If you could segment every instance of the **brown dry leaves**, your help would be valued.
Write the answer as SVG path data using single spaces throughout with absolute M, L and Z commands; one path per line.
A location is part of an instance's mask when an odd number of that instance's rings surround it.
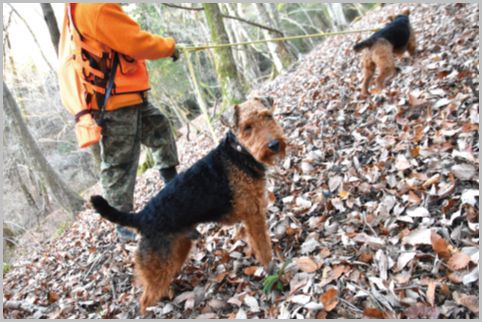
M 337 306 L 338 302 L 337 295 L 338 293 L 336 289 L 332 288 L 329 288 L 325 293 L 320 296 L 320 302 L 323 303 L 325 312 L 329 312 L 331 311 Z
M 382 94 L 360 100 L 359 91 L 362 76 L 359 56 L 351 52 L 356 36 L 331 37 L 304 57 L 297 67 L 260 88 L 257 94 L 274 96 L 276 105 L 275 116 L 285 129 L 290 145 L 287 157 L 267 178 L 270 203 L 267 216 L 277 270 L 288 259 L 292 260 L 281 277 L 281 288 L 266 296 L 262 291 L 262 280 L 267 275 L 253 256 L 242 228 L 222 228 L 213 224 L 198 226 L 201 234 L 180 274 L 172 284 L 173 300 L 162 300 L 147 313 L 149 318 L 185 318 L 208 317 L 233 318 L 478 318 L 479 173 L 478 28 L 478 8 L 476 4 L 418 4 L 411 7 L 410 19 L 418 36 L 416 57 L 402 57 L 395 63 L 401 69 Z M 114 227 L 87 210 L 62 237 L 18 262 L 4 278 L 4 316 L 26 318 L 139 318 L 137 304 L 141 289 L 135 286 L 132 260 L 134 245 L 120 246 L 113 235 Z M 178 142 L 182 167 L 187 167 L 214 146 L 208 134 L 202 132 L 188 142 L 184 135 Z M 398 13 L 405 4 L 392 4 L 372 12 L 348 29 L 372 28 L 384 23 L 388 14 Z M 143 205 L 160 187 L 158 174 L 141 177 L 136 187 L 136 207 Z M 220 138 L 225 129 L 217 127 Z
M 450 269 L 454 271 L 460 270 L 464 268 L 468 265 L 470 261 L 470 257 L 466 254 L 462 252 L 458 252 L 453 255 L 450 258 L 447 264 Z
M 439 235 L 435 232 L 432 232 L 431 237 L 433 251 L 440 257 L 444 259 L 448 259 L 449 258 L 451 254 L 449 248 L 449 244 Z
M 300 269 L 304 272 L 311 273 L 315 271 L 319 268 L 318 264 L 309 257 L 302 257 L 295 259 L 295 262 Z

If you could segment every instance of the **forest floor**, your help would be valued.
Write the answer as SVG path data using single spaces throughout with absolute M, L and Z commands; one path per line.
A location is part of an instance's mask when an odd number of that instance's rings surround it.
M 276 115 L 290 140 L 290 149 L 286 159 L 268 174 L 269 188 L 275 195 L 269 207 L 268 219 L 276 267 L 288 263 L 280 279 L 280 289 L 263 293 L 263 279 L 266 275 L 240 236 L 243 229 L 212 224 L 198 226 L 201 234 L 181 272 L 172 284 L 173 299 L 161 301 L 146 313 L 146 317 L 165 318 L 351 318 L 370 317 L 405 318 L 475 318 L 479 316 L 479 69 L 478 4 L 415 5 L 411 6 L 410 18 L 417 35 L 417 55 L 413 58 L 406 56 L 397 61 L 400 71 L 383 93 L 361 100 L 359 93 L 362 75 L 360 57 L 350 49 L 362 34 L 329 38 L 304 57 L 292 69 L 256 91 L 275 97 Z M 7 318 L 138 318 L 138 299 L 142 290 L 135 282 L 133 258 L 136 243 L 120 244 L 115 237 L 113 225 L 88 208 L 59 236 L 17 260 L 3 277 L 3 314 Z M 207 134 L 191 134 L 188 141 L 185 134 L 178 142 L 183 169 L 187 167 L 214 146 Z M 136 207 L 142 207 L 161 187 L 158 173 L 150 170 L 138 180 L 135 193 Z M 369 28 L 383 25 L 388 15 L 399 13 L 404 5 L 394 4 L 372 11 L 348 28 Z

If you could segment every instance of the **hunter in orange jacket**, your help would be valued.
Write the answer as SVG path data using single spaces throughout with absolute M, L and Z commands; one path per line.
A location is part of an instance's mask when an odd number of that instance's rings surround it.
M 176 42 L 173 38 L 164 38 L 142 30 L 139 25 L 124 12 L 119 4 L 115 3 L 80 3 L 75 6 L 73 14 L 75 25 L 80 33 L 83 37 L 86 44 L 100 50 L 107 51 L 110 49 L 137 60 L 166 58 L 174 55 Z M 112 110 L 141 103 L 142 99 L 141 93 L 131 93 L 133 94 L 112 95 L 107 103 L 106 110 Z M 123 65 L 121 59 L 120 66 L 122 71 Z
M 93 136 L 85 135 L 86 139 L 98 139 L 99 145 L 92 145 L 93 148 L 100 148 L 100 180 L 104 196 L 111 205 L 126 212 L 133 211 L 133 196 L 141 148 L 141 144 L 151 149 L 155 163 L 154 168 L 158 169 L 165 184 L 177 175 L 176 167 L 179 163 L 175 138 L 168 118 L 155 106 L 150 102 L 145 94 L 149 87 L 147 71 L 144 60 L 172 57 L 175 61 L 179 56 L 174 39 L 157 36 L 141 30 L 140 26 L 123 12 L 120 4 L 108 3 L 68 3 L 66 7 L 66 16 L 62 36 L 64 51 L 58 56 L 66 62 L 61 69 L 66 77 L 58 78 L 64 89 L 64 98 L 76 94 L 74 102 L 82 101 L 69 109 L 81 120 L 84 116 L 85 123 L 76 123 L 82 133 L 91 133 L 92 127 L 95 131 Z M 120 240 L 135 240 L 135 234 L 122 226 L 117 226 L 117 233 Z M 98 111 L 97 97 L 102 100 L 102 94 L 112 87 L 112 91 L 104 111 Z M 113 81 L 109 74 L 116 62 L 118 63 Z M 85 147 L 96 140 L 84 140 Z M 101 127 L 101 136 L 97 131 Z M 72 94 L 73 89 L 78 92 Z

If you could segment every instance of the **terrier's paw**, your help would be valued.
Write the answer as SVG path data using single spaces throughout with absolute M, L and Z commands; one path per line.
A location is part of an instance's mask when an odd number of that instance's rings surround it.
M 265 266 L 265 270 L 267 273 L 267 275 L 273 275 L 276 271 L 277 266 L 276 265 L 275 261 L 270 261 L 270 262 L 266 268 Z
M 380 94 L 381 93 L 383 89 L 377 88 L 376 89 L 372 89 L 371 92 L 371 94 L 376 95 L 376 94 Z

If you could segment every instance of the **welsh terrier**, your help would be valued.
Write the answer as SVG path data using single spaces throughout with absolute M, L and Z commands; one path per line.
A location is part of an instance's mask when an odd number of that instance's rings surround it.
M 272 259 L 271 241 L 269 237 L 266 220 L 267 204 L 265 177 L 266 166 L 272 165 L 277 158 L 281 158 L 285 156 L 286 141 L 282 129 L 273 118 L 273 100 L 268 97 L 258 97 L 235 106 L 222 115 L 221 122 L 230 129 L 218 146 L 184 172 L 180 173 L 171 181 L 137 213 L 123 213 L 110 206 L 102 196 L 91 196 L 91 203 L 100 215 L 111 222 L 136 229 L 141 237 L 135 257 L 137 275 L 144 288 L 140 301 L 140 310 L 143 315 L 147 307 L 154 305 L 162 298 L 168 296 L 170 283 L 179 272 L 191 249 L 192 239 L 191 233 L 198 223 L 217 222 L 228 225 L 241 222 L 245 225 L 249 244 L 259 262 L 267 269 Z
M 374 74 L 377 68 L 379 73 L 376 82 L 376 89 L 372 91 L 372 94 L 380 93 L 383 89 L 387 80 L 395 75 L 396 70 L 395 63 L 395 55 L 401 57 L 405 51 L 409 52 L 411 56 L 415 56 L 416 44 L 415 35 L 409 21 L 410 9 L 405 9 L 401 15 L 388 17 L 391 22 L 365 40 L 356 44 L 353 48 L 356 53 L 364 49 L 368 49 L 363 52 L 362 58 L 364 77 L 362 88 L 362 97 L 366 97 L 368 93 L 369 84 Z

